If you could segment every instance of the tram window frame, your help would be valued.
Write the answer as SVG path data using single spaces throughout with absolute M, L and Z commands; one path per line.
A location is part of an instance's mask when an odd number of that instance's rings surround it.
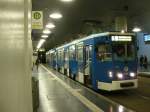
M 62 49 L 61 52 L 61 62 L 63 62 L 64 58 L 64 49 Z
M 52 62 L 54 59 L 54 55 L 56 54 L 52 53 L 50 55 L 50 61 Z
M 64 50 L 62 49 L 63 50 L 58 50 L 58 60 L 62 62 L 64 59 Z
M 58 61 L 62 60 L 61 59 L 61 55 L 60 57 L 61 54 L 61 51 L 58 51 Z
M 86 60 L 88 56 L 90 62 L 92 59 L 92 57 L 93 45 L 86 45 L 85 48 L 85 56 Z M 87 51 L 88 52 L 89 49 L 89 55 L 88 55 Z M 88 50 L 87 48 L 88 46 Z
M 68 52 L 66 51 L 64 51 L 64 61 L 68 61 L 69 56 L 68 58 Z
M 57 57 L 57 52 L 54 52 L 54 61 L 57 61 L 58 55 Z
M 113 56 L 114 60 L 121 61 L 127 60 L 128 61 L 134 60 L 136 57 L 136 49 L 133 41 L 131 42 L 116 42 L 112 44 L 112 48 Z M 118 47 L 116 47 L 120 45 L 121 47 L 121 44 L 123 48 L 124 46 L 124 50 L 123 54 L 124 52 L 123 56 L 118 56 L 116 51 L 115 50 L 115 46 L 118 50 Z M 125 49 L 125 46 L 127 46 L 127 49 Z M 128 51 L 131 50 L 130 52 Z M 132 52 L 131 54 L 129 53 Z M 132 46 L 132 50 L 131 48 Z
M 111 45 L 107 43 L 101 43 L 96 45 L 96 47 L 95 47 L 95 52 L 96 52 L 96 59 L 102 62 L 106 62 L 106 61 L 112 61 L 112 48 Z M 103 51 L 100 51 L 100 49 L 99 49 L 101 45 L 103 47 Z M 105 48 L 105 51 L 104 51 Z M 108 47 L 106 48 L 106 47 Z M 101 50 L 102 50 L 102 49 Z
M 76 46 L 75 45 L 71 45 L 69 48 L 69 59 L 74 60 L 76 60 Z
M 83 53 L 84 53 L 83 49 L 84 49 L 83 45 L 81 45 L 77 47 L 77 60 L 81 62 L 82 61 L 84 61 L 84 58 Z

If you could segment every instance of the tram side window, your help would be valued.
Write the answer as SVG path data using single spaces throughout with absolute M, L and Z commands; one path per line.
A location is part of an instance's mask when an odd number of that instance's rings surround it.
M 96 55 L 98 56 L 96 56 L 98 60 L 103 61 L 111 61 L 112 59 L 111 46 L 107 44 L 99 44 L 101 45 L 97 45 L 96 48 Z
M 83 47 L 78 47 L 78 54 L 77 52 L 78 57 L 78 61 L 83 61 Z
M 51 63 L 54 59 L 54 54 L 51 54 L 50 57 L 51 57 L 50 59 Z
M 131 60 L 135 58 L 135 49 L 134 45 L 127 45 L 127 55 L 129 60 Z
M 58 61 L 62 61 L 62 51 L 58 51 Z
M 63 61 L 63 52 L 61 50 L 60 56 L 60 60 Z
M 68 52 L 64 51 L 64 61 L 67 61 L 68 60 L 67 53 Z
M 69 50 L 69 59 L 74 60 L 76 59 L 75 48 L 75 46 L 71 46 Z
M 57 56 L 55 52 L 54 55 L 54 61 L 57 61 Z

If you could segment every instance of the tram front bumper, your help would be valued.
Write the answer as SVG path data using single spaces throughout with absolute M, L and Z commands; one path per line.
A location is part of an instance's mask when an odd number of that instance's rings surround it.
M 138 87 L 138 79 L 133 79 L 135 80 L 130 80 L 116 81 L 112 81 L 112 83 L 100 82 L 99 80 L 97 85 L 98 87 L 98 89 L 109 91 L 121 90 L 128 89 L 133 89 Z

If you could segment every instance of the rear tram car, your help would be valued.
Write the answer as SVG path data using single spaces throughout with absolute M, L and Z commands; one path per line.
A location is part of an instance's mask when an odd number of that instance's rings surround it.
M 134 33 L 127 33 L 111 32 L 107 32 L 105 33 L 96 34 L 80 39 L 79 39 L 64 45 L 54 49 L 51 50 L 46 54 L 50 56 L 49 57 L 48 62 L 49 60 L 49 65 L 63 74 L 95 90 L 100 90 L 98 89 L 109 91 L 137 88 L 138 84 L 137 83 L 137 56 L 136 37 Z

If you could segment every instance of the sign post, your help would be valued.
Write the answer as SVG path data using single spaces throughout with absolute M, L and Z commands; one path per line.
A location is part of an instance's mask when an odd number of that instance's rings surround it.
M 32 11 L 32 29 L 43 29 L 43 12 L 41 11 Z

